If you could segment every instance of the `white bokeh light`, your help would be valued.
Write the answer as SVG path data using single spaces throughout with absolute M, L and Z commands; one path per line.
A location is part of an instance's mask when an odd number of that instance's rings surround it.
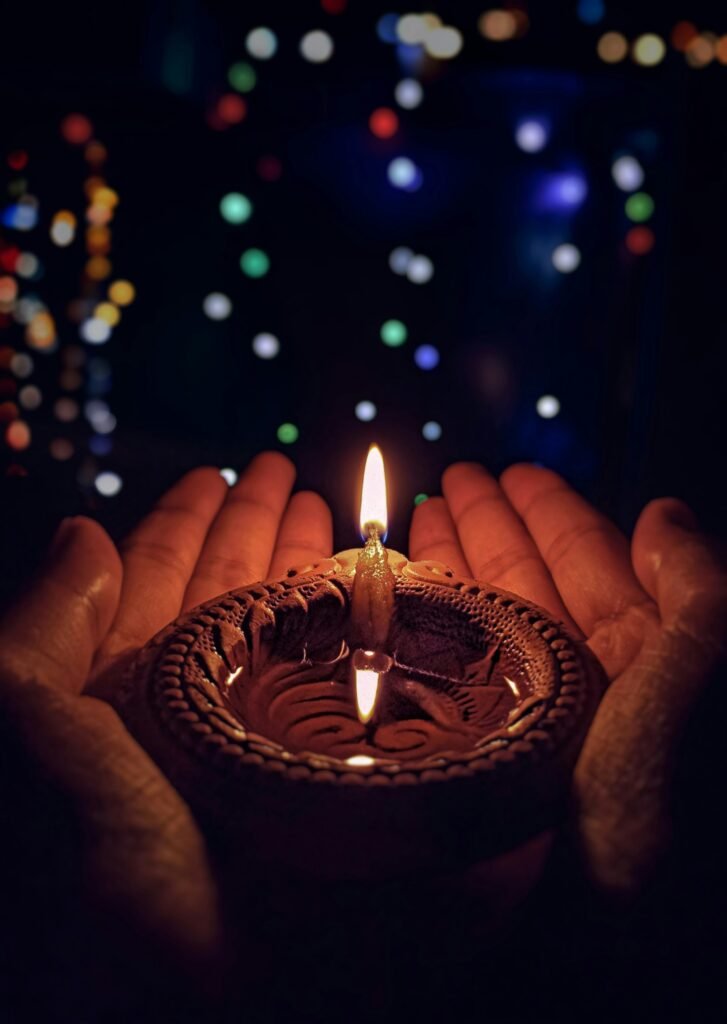
M 22 387 L 18 393 L 18 400 L 21 406 L 26 409 L 31 410 L 37 409 L 40 405 L 42 401 L 42 394 L 39 388 L 32 384 Z
M 442 427 L 437 421 L 427 421 L 422 428 L 422 434 L 425 439 L 429 441 L 435 441 L 440 439 L 442 435 Z
M 228 296 L 219 292 L 214 292 L 207 295 L 203 301 L 203 309 L 206 316 L 211 319 L 216 321 L 220 321 L 228 318 L 232 311 L 232 303 Z
M 409 262 L 406 271 L 406 276 L 412 283 L 421 284 L 427 283 L 432 277 L 434 272 L 434 266 L 431 260 L 427 257 L 423 255 L 415 255 Z
M 629 155 L 625 155 L 616 159 L 613 164 L 611 169 L 613 178 L 616 184 L 622 191 L 629 192 L 635 191 L 640 188 L 644 181 L 644 171 L 640 163 L 635 157 Z
M 370 422 L 377 416 L 377 408 L 374 403 L 368 400 L 362 400 L 357 403 L 355 407 L 355 412 L 356 418 L 363 422 Z
M 305 34 L 302 38 L 300 44 L 300 51 L 303 57 L 310 62 L 315 63 L 322 63 L 328 61 L 334 52 L 334 44 L 330 35 L 322 30 L 314 30 Z
M 407 247 L 401 246 L 393 249 L 389 256 L 389 265 L 391 270 L 395 273 L 401 275 L 406 274 L 410 262 L 414 255 L 413 251 Z
M 536 410 L 539 416 L 547 419 L 554 418 L 560 411 L 560 402 L 554 395 L 547 394 L 541 396 L 536 403 Z
M 401 80 L 396 86 L 394 94 L 397 104 L 404 109 L 413 109 L 417 107 L 421 104 L 423 97 L 423 90 L 421 85 L 416 79 L 409 78 Z
M 220 474 L 231 488 L 238 480 L 238 474 L 232 467 L 225 467 L 220 470 Z
M 396 25 L 396 34 L 401 42 L 407 45 L 420 45 L 424 42 L 430 30 L 427 18 L 419 14 L 409 13 L 400 17 Z
M 554 267 L 561 273 L 570 273 L 576 270 L 581 262 L 581 254 L 579 249 L 574 245 L 570 243 L 565 243 L 558 246 L 553 250 L 551 258 Z
M 463 36 L 459 30 L 451 26 L 440 26 L 429 31 L 424 40 L 425 49 L 430 56 L 436 59 L 451 59 L 458 55 L 463 45 Z
M 280 350 L 280 343 L 277 337 L 271 333 L 263 332 L 254 337 L 252 343 L 252 347 L 255 354 L 262 359 L 272 359 L 276 357 Z
M 395 187 L 407 190 L 415 190 L 421 182 L 421 172 L 415 163 L 407 157 L 398 157 L 390 162 L 387 171 L 388 178 L 391 184 Z
M 274 56 L 278 47 L 278 43 L 276 35 L 268 27 L 257 27 L 249 32 L 246 38 L 245 43 L 247 49 L 251 56 L 262 60 L 269 59 Z
M 94 483 L 97 491 L 104 497 L 112 497 L 119 493 L 123 485 L 122 479 L 117 473 L 107 470 L 99 473 L 96 477 Z
M 107 321 L 99 317 L 91 317 L 83 322 L 79 332 L 82 339 L 91 344 L 102 344 L 108 341 L 111 336 L 112 331 L 110 326 Z
M 19 256 L 16 266 L 16 271 L 19 277 L 26 279 L 31 278 L 38 272 L 40 265 L 38 258 L 34 254 L 25 252 Z
M 515 140 L 518 147 L 523 151 L 529 153 L 533 153 L 541 151 L 547 143 L 548 139 L 548 134 L 544 124 L 538 120 L 529 119 L 519 123 L 515 132 Z
M 32 374 L 34 367 L 33 358 L 24 353 L 15 353 L 10 360 L 10 367 L 14 375 L 19 378 L 26 378 Z

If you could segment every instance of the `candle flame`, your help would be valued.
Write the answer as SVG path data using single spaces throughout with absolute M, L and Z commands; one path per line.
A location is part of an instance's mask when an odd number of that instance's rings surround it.
M 357 711 L 359 719 L 364 724 L 370 720 L 374 711 L 380 683 L 380 673 L 370 669 L 355 669 L 355 687 Z
M 365 466 L 361 497 L 360 518 L 360 531 L 365 540 L 371 527 L 376 528 L 383 542 L 388 526 L 386 483 L 383 456 L 378 446 L 372 445 L 369 450 Z

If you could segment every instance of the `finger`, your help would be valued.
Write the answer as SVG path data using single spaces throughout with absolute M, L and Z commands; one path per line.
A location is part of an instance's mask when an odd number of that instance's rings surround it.
M 333 542 L 332 518 L 330 510 L 325 501 L 315 492 L 301 492 L 294 495 L 290 501 L 283 517 L 270 566 L 270 576 L 274 578 L 283 574 L 291 567 L 302 567 L 331 555 Z
M 651 502 L 642 512 L 635 529 L 632 545 L 632 554 L 635 571 L 644 588 L 657 602 L 663 623 L 687 631 L 704 644 L 723 649 L 727 611 L 727 575 L 723 553 L 705 537 L 699 533 L 696 518 L 687 505 L 677 499 L 665 498 Z
M 516 465 L 506 471 L 501 480 L 503 488 L 531 534 L 572 617 L 587 636 L 592 637 L 599 628 L 612 626 L 617 621 L 620 627 L 619 635 L 629 644 L 641 637 L 645 620 L 653 622 L 655 615 L 654 605 L 637 580 L 631 564 L 628 542 L 615 526 L 574 491 L 553 471 L 529 465 Z
M 556 588 L 535 544 L 498 483 L 482 466 L 474 463 L 458 463 L 448 468 L 443 477 L 443 487 L 463 549 L 475 578 L 513 592 L 543 607 L 558 619 L 571 623 Z
M 194 470 L 187 474 L 162 497 L 152 512 L 144 518 L 122 546 L 124 577 L 120 603 L 113 625 L 99 655 L 97 669 L 101 669 L 113 658 L 125 650 L 138 648 L 178 615 L 181 609 L 183 597 L 211 525 L 224 500 L 228 487 L 217 469 L 204 467 Z
M 412 561 L 440 561 L 460 575 L 469 577 L 473 575 L 460 545 L 455 526 L 444 498 L 440 497 L 432 497 L 415 508 L 410 529 L 409 551 Z
M 0 675 L 16 682 L 33 679 L 76 693 L 80 692 L 89 673 L 95 652 L 107 632 L 117 607 L 122 577 L 121 563 L 113 542 L 98 524 L 84 516 L 64 521 L 56 534 L 47 564 L 37 580 L 4 617 L 0 631 Z
M 267 577 L 280 523 L 293 486 L 296 471 L 291 461 L 278 452 L 265 452 L 255 457 L 230 492 L 211 529 L 184 597 L 183 608 L 191 608 L 229 590 Z
M 603 887 L 628 893 L 641 889 L 668 845 L 673 798 L 673 774 L 685 725 L 725 651 L 725 622 L 727 618 L 727 575 L 720 553 L 697 529 L 695 518 L 687 506 L 673 498 L 651 502 L 639 517 L 632 543 L 633 565 L 644 588 L 657 601 L 663 624 L 645 643 L 626 676 L 606 692 L 581 752 L 574 779 L 582 808 L 593 810 L 580 816 L 581 840 L 593 880 Z

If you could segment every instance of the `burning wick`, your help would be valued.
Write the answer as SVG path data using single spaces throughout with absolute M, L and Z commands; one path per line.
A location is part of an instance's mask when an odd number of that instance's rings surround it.
M 365 540 L 365 544 L 359 555 L 355 572 L 351 602 L 351 617 L 352 645 L 376 649 L 385 648 L 394 606 L 394 577 L 382 539 L 386 536 L 387 522 L 386 484 L 382 454 L 376 445 L 372 445 L 367 456 L 362 489 L 360 520 L 361 533 Z

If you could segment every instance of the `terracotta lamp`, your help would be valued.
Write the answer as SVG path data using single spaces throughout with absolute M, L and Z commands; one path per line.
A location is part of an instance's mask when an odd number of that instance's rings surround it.
M 384 471 L 380 451 L 371 448 L 363 481 L 361 523 L 365 546 L 310 565 L 289 569 L 284 576 L 226 593 L 175 620 L 144 648 L 120 693 L 120 711 L 134 733 L 209 828 L 221 832 L 245 858 L 328 877 L 385 877 L 422 870 L 439 871 L 505 853 L 557 822 L 566 805 L 572 768 L 604 685 L 600 668 L 586 647 L 545 611 L 515 595 L 459 575 L 436 562 L 413 562 L 383 546 L 387 523 Z

